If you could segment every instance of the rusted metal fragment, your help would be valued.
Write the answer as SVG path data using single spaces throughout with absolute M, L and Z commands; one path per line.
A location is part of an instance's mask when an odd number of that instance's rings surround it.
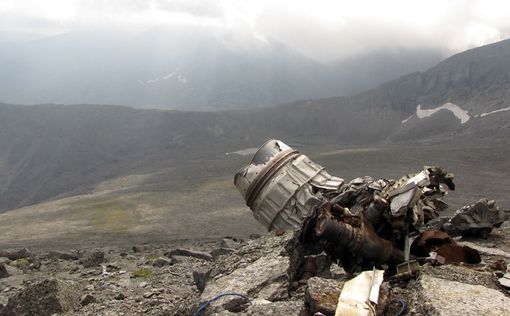
M 435 252 L 437 254 L 436 259 L 439 263 L 456 263 L 463 262 L 473 264 L 481 263 L 481 258 L 479 252 L 476 250 L 467 246 L 458 245 L 447 233 L 433 230 L 422 232 L 414 241 L 411 247 L 411 253 L 421 257 L 428 257 L 431 252 Z
M 502 223 L 506 220 L 507 216 L 504 211 L 497 207 L 494 200 L 482 199 L 473 204 L 465 206 L 458 210 L 452 218 L 441 227 L 452 236 L 478 236 L 483 238 L 487 238 L 493 228 L 500 227 Z
M 320 212 L 317 218 L 317 224 L 315 230 L 315 236 L 326 248 L 326 252 L 334 258 L 341 260 L 344 265 L 347 269 L 351 269 L 349 258 L 361 257 L 365 262 L 367 267 L 373 266 L 374 263 L 396 265 L 404 261 L 404 255 L 403 251 L 394 246 L 391 242 L 380 237 L 376 234 L 371 225 L 359 220 L 357 217 L 352 218 L 349 214 L 344 214 L 339 218 L 332 213 L 334 209 L 328 203 Z

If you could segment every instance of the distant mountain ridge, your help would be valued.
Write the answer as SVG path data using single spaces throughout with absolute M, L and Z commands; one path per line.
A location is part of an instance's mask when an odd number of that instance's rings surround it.
M 376 52 L 356 58 L 326 64 L 307 58 L 279 42 L 254 38 L 242 39 L 233 39 L 227 34 L 206 36 L 201 30 L 187 29 L 153 29 L 139 34 L 113 33 L 70 33 L 33 41 L 13 43 L 0 43 L 0 102 L 22 104 L 56 103 L 61 104 L 112 104 L 134 106 L 144 108 L 159 108 L 189 110 L 216 110 L 250 108 L 276 105 L 302 99 L 320 98 L 354 94 L 413 71 L 428 68 L 442 58 L 436 51 L 419 52 L 400 50 L 388 52 Z
M 221 160 L 225 152 L 259 146 L 266 138 L 281 138 L 291 143 L 319 145 L 323 144 L 350 145 L 415 141 L 434 139 L 473 142 L 497 139 L 509 139 L 510 130 L 510 103 L 510 39 L 501 42 L 474 49 L 451 57 L 425 72 L 411 74 L 355 96 L 299 101 L 271 108 L 209 112 L 192 112 L 152 110 L 143 110 L 117 106 L 72 106 L 50 105 L 30 106 L 0 105 L 0 210 L 6 210 L 40 201 L 63 194 L 87 191 L 100 181 L 128 173 L 166 168 L 178 168 L 191 161 L 212 159 Z M 217 170 L 207 169 L 207 163 L 200 172 L 214 175 Z

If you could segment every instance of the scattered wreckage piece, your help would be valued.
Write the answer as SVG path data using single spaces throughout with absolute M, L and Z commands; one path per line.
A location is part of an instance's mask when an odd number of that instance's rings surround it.
M 479 252 L 471 247 L 459 245 L 445 232 L 433 230 L 428 230 L 421 233 L 413 242 L 411 248 L 411 252 L 417 255 L 417 256 L 426 257 L 431 253 L 435 253 L 435 260 L 441 264 L 458 263 L 463 262 L 471 264 L 477 264 L 481 262 L 481 258 Z
M 346 282 L 339 297 L 335 316 L 349 315 L 368 316 L 376 316 L 376 305 L 378 304 L 380 287 L 383 281 L 384 270 L 378 270 L 374 269 L 371 271 L 364 271 L 354 278 Z
M 487 238 L 493 228 L 498 228 L 507 218 L 505 211 L 496 206 L 495 200 L 482 199 L 470 205 L 465 206 L 456 211 L 455 215 L 441 226 L 450 236 L 479 236 L 483 238 Z
M 507 273 L 502 276 L 504 277 L 499 278 L 498 281 L 500 285 L 506 288 L 510 291 L 510 272 Z
M 339 260 L 347 272 L 353 273 L 387 265 L 392 269 L 403 262 L 409 269 L 411 260 L 417 259 L 410 250 L 410 236 L 419 234 L 422 227 L 447 207 L 442 198 L 449 190 L 454 190 L 453 175 L 436 166 L 426 167 L 420 172 L 405 176 L 396 181 L 383 179 L 375 180 L 370 177 L 357 178 L 346 184 L 343 179 L 330 175 L 324 168 L 279 140 L 269 140 L 256 152 L 250 164 L 238 171 L 233 182 L 253 212 L 254 217 L 269 230 L 295 230 L 297 240 L 291 250 L 291 280 L 301 276 L 305 256 L 326 252 L 334 261 Z M 314 266 L 309 261 L 307 266 Z

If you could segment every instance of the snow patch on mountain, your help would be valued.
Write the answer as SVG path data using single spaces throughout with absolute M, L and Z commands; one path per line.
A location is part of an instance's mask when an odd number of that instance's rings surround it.
M 404 124 L 408 122 L 413 116 L 412 114 L 411 116 L 410 116 L 407 118 L 401 121 L 402 124 Z
M 461 122 L 462 125 L 468 121 L 469 121 L 470 117 L 467 111 L 452 103 L 447 103 L 439 107 L 432 109 L 422 109 L 420 104 L 417 107 L 416 112 L 416 116 L 421 119 L 424 118 L 429 117 L 435 113 L 443 109 L 447 110 L 454 114 Z
M 494 111 L 483 113 L 480 114 L 480 117 L 483 117 L 497 113 L 505 111 L 509 111 L 510 109 L 510 107 L 506 107 L 506 108 L 499 109 Z
M 150 84 L 154 84 L 165 80 L 168 80 L 175 76 L 178 82 L 182 84 L 186 84 L 187 82 L 187 78 L 183 75 L 178 72 L 178 67 L 175 71 L 168 74 L 164 76 L 162 76 L 147 80 L 142 80 L 138 79 L 137 82 L 142 85 Z

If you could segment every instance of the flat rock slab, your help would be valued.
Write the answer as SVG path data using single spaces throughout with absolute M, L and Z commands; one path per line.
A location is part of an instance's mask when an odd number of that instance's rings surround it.
M 280 301 L 278 302 L 273 302 L 265 304 L 259 304 L 255 303 L 251 305 L 247 310 L 246 315 L 253 316 L 279 315 L 292 316 L 299 316 L 305 314 L 305 307 L 302 301 Z
M 476 250 L 483 254 L 495 256 L 501 256 L 503 257 L 510 258 L 510 253 L 509 253 L 498 248 L 491 248 L 476 244 L 471 242 L 464 241 L 462 242 L 458 242 L 459 245 L 467 246 Z
M 286 272 L 289 262 L 289 258 L 275 254 L 271 254 L 260 258 L 243 268 L 237 269 L 228 275 L 222 276 L 212 282 L 208 282 L 201 296 L 201 302 L 207 301 L 221 293 L 233 292 L 243 294 L 253 298 L 268 299 L 274 294 L 269 291 L 261 291 L 272 284 L 286 280 Z M 216 304 L 226 306 L 233 306 L 235 302 L 240 298 L 227 296 L 218 301 Z M 258 297 L 258 293 L 263 293 L 263 297 Z
M 213 259 L 212 255 L 208 253 L 200 251 L 193 250 L 187 249 L 179 248 L 166 253 L 165 252 L 165 256 L 170 257 L 177 256 L 192 257 L 208 261 L 212 261 Z
M 496 315 L 510 315 L 510 299 L 502 293 L 496 290 L 479 285 L 473 285 L 441 279 L 427 275 L 422 275 L 418 283 L 418 296 L 417 298 L 424 307 L 424 313 L 431 315 Z

